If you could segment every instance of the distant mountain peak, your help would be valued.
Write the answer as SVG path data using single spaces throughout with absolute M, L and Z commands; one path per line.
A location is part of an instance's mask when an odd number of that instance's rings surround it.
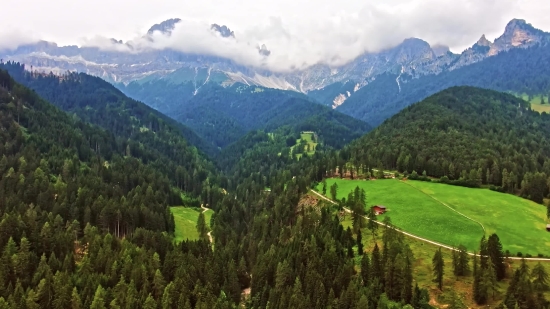
M 269 56 L 271 53 L 271 51 L 267 49 L 266 45 L 264 44 L 262 44 L 258 49 L 259 53 L 264 56 Z
M 531 30 L 531 29 L 535 30 L 535 28 L 530 24 L 528 24 L 525 20 L 521 19 L 513 19 L 506 25 L 505 29 L 505 33 L 510 32 L 512 32 L 518 29 Z
M 180 22 L 182 20 L 178 18 L 173 18 L 164 21 L 159 24 L 154 25 L 149 29 L 147 33 L 148 35 L 152 35 L 155 31 L 158 31 L 162 33 L 162 34 L 166 34 L 170 35 L 174 29 L 176 24 Z
M 215 23 L 211 25 L 211 29 L 219 33 L 221 36 L 226 38 L 231 37 L 235 38 L 234 32 L 229 29 L 226 25 L 223 25 L 221 26 Z
M 541 30 L 537 29 L 523 19 L 512 19 L 506 26 L 503 35 L 496 39 L 491 48 L 490 55 L 496 54 L 502 51 L 508 50 L 515 47 L 529 47 L 541 42 L 546 38 L 548 38 L 549 35 Z
M 484 33 L 481 37 L 476 43 L 478 46 L 490 46 L 492 44 L 486 37 Z

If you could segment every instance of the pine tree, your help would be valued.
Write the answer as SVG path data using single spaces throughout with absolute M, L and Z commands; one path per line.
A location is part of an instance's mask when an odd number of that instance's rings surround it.
M 369 255 L 364 253 L 361 259 L 361 276 L 363 283 L 364 286 L 367 286 L 369 284 L 370 280 L 370 273 L 371 271 L 370 266 L 370 262 Z
M 502 245 L 497 235 L 498 234 L 492 234 L 488 239 L 487 244 L 487 248 L 488 254 L 491 260 L 495 270 L 496 276 L 499 281 L 505 278 L 506 272 L 506 267 L 504 261 L 504 254 L 502 249 Z
M 441 248 L 441 246 L 435 253 L 433 258 L 432 261 L 434 280 L 438 285 L 438 289 L 442 290 L 443 286 L 444 264 Z
M 155 309 L 157 308 L 157 304 L 155 300 L 152 296 L 153 295 L 149 294 L 143 304 L 142 308 L 145 309 Z
M 459 245 L 459 246 L 455 251 L 454 249 L 452 254 L 453 262 L 453 272 L 455 276 L 466 276 L 469 271 L 469 257 L 467 251 L 467 250 L 463 245 Z
M 201 211 L 198 218 L 196 226 L 197 231 L 199 234 L 199 238 L 203 240 L 207 240 L 208 238 L 208 228 L 205 221 L 205 217 L 203 212 Z
M 174 284 L 175 283 L 171 282 L 165 287 L 163 294 L 162 299 L 161 305 L 162 303 L 162 309 L 170 309 L 175 305 L 175 301 L 178 299 L 174 299 L 175 293 L 174 288 Z
M 360 228 L 357 232 L 357 236 L 356 238 L 358 255 L 363 255 L 364 251 L 362 240 L 362 235 L 361 230 Z
M 336 182 L 334 184 L 330 186 L 330 189 L 331 199 L 335 201 L 337 200 L 338 186 Z
M 106 309 L 105 304 L 105 291 L 100 284 L 97 288 L 93 298 L 92 302 L 90 306 L 90 309 Z
M 370 273 L 373 280 L 377 279 L 379 283 L 383 283 L 383 267 L 380 254 L 379 248 L 377 244 L 375 242 L 375 246 L 372 252 L 371 265 L 371 269 Z
M 543 292 L 547 290 L 548 290 L 548 284 L 549 276 L 545 269 L 545 267 L 539 262 L 533 269 L 531 273 L 532 282 L 533 284 L 533 289 L 537 292 Z
M 71 309 L 81 309 L 83 308 L 81 300 L 76 287 L 74 287 L 72 291 L 71 300 Z
M 488 260 L 489 264 L 487 268 L 484 271 L 482 281 L 484 282 L 484 286 L 486 290 L 487 295 L 488 295 L 490 291 L 494 300 L 494 298 L 498 287 L 498 283 L 495 268 L 491 260 Z

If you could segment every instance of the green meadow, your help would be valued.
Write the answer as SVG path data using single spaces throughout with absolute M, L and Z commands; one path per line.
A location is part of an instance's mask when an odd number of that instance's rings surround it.
M 312 139 L 314 134 L 309 132 L 307 133 L 301 133 L 301 138 L 296 140 L 296 145 L 295 145 L 291 147 L 291 151 L 295 151 L 294 150 L 302 141 L 306 141 L 308 146 L 309 146 L 309 151 L 306 153 L 310 156 L 314 154 L 318 143 Z M 299 160 L 303 154 L 301 152 L 304 150 L 298 150 L 299 154 L 298 152 L 297 156 Z
M 546 231 L 546 210 L 543 206 L 516 196 L 483 189 L 474 189 L 435 183 L 415 181 L 402 181 L 394 179 L 380 180 L 357 180 L 327 179 L 327 197 L 330 191 L 329 187 L 336 182 L 338 186 L 338 199 L 345 197 L 357 186 L 365 189 L 367 196 L 367 205 L 385 205 L 388 210 L 386 214 L 378 217 L 381 222 L 384 216 L 389 216 L 396 227 L 418 236 L 452 246 L 465 245 L 469 251 L 477 250 L 480 238 L 486 233 L 497 233 L 503 245 L 503 250 L 509 250 L 513 256 L 518 252 L 535 256 L 540 253 L 550 255 L 550 233 Z M 317 188 L 319 192 L 323 191 L 320 183 Z
M 194 208 L 179 206 L 175 207 L 169 207 L 174 217 L 175 223 L 175 232 L 174 234 L 176 242 L 180 242 L 187 239 L 190 240 L 198 240 L 199 235 L 196 229 L 196 225 L 199 215 L 199 213 L 204 210 L 198 208 Z M 208 226 L 210 226 L 210 221 L 213 211 L 208 209 L 205 213 L 205 220 Z

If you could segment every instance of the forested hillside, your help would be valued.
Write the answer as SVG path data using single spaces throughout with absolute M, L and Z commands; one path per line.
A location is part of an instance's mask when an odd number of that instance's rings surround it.
M 162 94 L 163 98 L 170 97 L 169 103 L 164 99 L 163 103 L 158 106 L 159 110 L 193 129 L 205 140 L 210 142 L 213 146 L 222 148 L 236 141 L 250 131 L 260 129 L 269 131 L 285 125 L 293 126 L 297 131 L 304 130 L 310 130 L 318 133 L 327 145 L 340 148 L 352 140 L 367 132 L 371 128 L 368 124 L 332 110 L 331 108 L 320 106 L 301 93 L 246 85 L 238 83 L 226 88 L 214 83 L 205 83 L 196 92 L 192 91 L 188 83 L 177 86 L 178 91 L 171 92 L 175 86 L 166 84 L 167 88 Z M 155 86 L 131 84 L 124 89 L 130 93 L 134 93 L 131 89 L 146 89 L 150 87 L 156 89 L 166 82 L 156 81 Z M 136 93 L 136 98 L 142 98 L 149 104 L 154 105 L 156 101 L 150 95 L 140 91 Z
M 73 113 L 84 121 L 98 125 L 110 131 L 117 136 L 135 139 L 135 132 L 146 130 L 158 131 L 160 127 L 170 130 L 173 136 L 183 141 L 185 139 L 191 146 L 195 146 L 209 155 L 213 155 L 217 151 L 198 136 L 192 130 L 142 103 L 129 98 L 110 84 L 100 78 L 81 73 L 67 73 L 62 76 L 52 74 L 32 73 L 25 70 L 24 64 L 9 62 L 0 64 L 0 68 L 7 70 L 16 81 L 36 91 L 39 95 L 68 113 Z
M 346 143 L 362 135 L 370 129 L 367 124 L 309 101 L 304 95 L 297 93 L 272 89 L 253 87 L 237 84 L 229 88 L 225 88 L 215 84 L 206 84 L 199 94 L 180 107 L 174 107 L 173 117 L 191 127 L 205 139 L 210 140 L 218 147 L 224 147 L 237 140 L 249 131 L 259 129 L 272 130 L 285 125 L 293 126 L 297 130 L 309 130 L 316 131 L 324 140 L 326 144 L 336 147 L 341 147 Z
M 546 68 L 550 67 L 550 45 L 546 45 L 529 48 L 519 48 L 500 53 L 483 61 L 455 70 L 435 75 L 430 75 L 415 79 L 405 74 L 401 75 L 386 73 L 376 77 L 376 79 L 355 93 L 340 106 L 337 110 L 365 121 L 373 125 L 378 125 L 407 106 L 424 99 L 429 96 L 452 86 L 472 86 L 479 87 L 517 94 L 540 95 L 550 95 L 550 71 Z
M 41 99 L 32 91 L 14 82 L 5 71 L 0 71 L 0 175 L 1 204 L 0 243 L 2 250 L 0 269 L 0 308 L 236 308 L 240 303 L 248 308 L 361 308 L 380 305 L 401 308 L 400 302 L 417 304 L 416 308 L 427 308 L 427 292 L 413 289 L 411 278 L 400 280 L 395 273 L 384 276 L 381 264 L 402 269 L 407 275 L 412 272 L 406 244 L 398 237 L 388 235 L 385 239 L 396 244 L 373 255 L 372 276 L 366 270 L 360 275 L 355 271 L 352 233 L 344 230 L 336 216 L 332 216 L 329 207 L 321 211 L 296 207 L 311 182 L 323 178 L 323 167 L 318 165 L 321 154 L 296 160 L 279 157 L 268 148 L 245 154 L 233 170 L 228 193 L 220 199 L 207 198 L 208 205 L 217 210 L 212 220 L 214 247 L 206 239 L 174 245 L 172 234 L 174 223 L 166 206 L 181 203 L 180 197 L 162 172 L 128 154 L 111 133 L 85 123 L 66 114 Z M 241 301 L 241 294 L 247 288 L 251 289 L 246 301 Z M 382 280 L 391 280 L 392 284 L 381 285 Z M 271 192 L 264 192 L 265 185 L 271 186 Z
M 528 103 L 511 95 L 472 87 L 454 87 L 443 91 L 405 109 L 342 151 L 341 156 L 358 166 L 362 165 L 392 169 L 408 173 L 415 172 L 456 182 L 463 185 L 474 186 L 489 184 L 508 192 L 517 193 L 540 203 L 548 193 L 547 179 L 550 174 L 550 115 L 531 111 Z

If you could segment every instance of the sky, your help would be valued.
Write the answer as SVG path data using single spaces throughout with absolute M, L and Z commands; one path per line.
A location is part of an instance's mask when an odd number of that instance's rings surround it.
M 514 18 L 524 19 L 540 30 L 550 31 L 550 0 L 386 0 L 382 1 L 360 0 L 268 0 L 247 0 L 235 1 L 203 0 L 199 1 L 177 0 L 138 1 L 132 0 L 2 0 L 2 7 L 9 8 L 9 14 L 4 14 L 0 22 L 0 48 L 13 48 L 21 44 L 40 39 L 55 42 L 61 45 L 93 45 L 108 49 L 114 48 L 106 38 L 117 38 L 143 48 L 172 48 L 187 52 L 210 54 L 229 58 L 246 65 L 263 67 L 273 70 L 288 70 L 304 68 L 320 62 L 336 66 L 344 64 L 365 52 L 375 52 L 397 45 L 406 38 L 419 37 L 432 45 L 441 44 L 449 46 L 453 52 L 460 52 L 477 41 L 483 33 L 492 41 L 502 33 L 507 22 Z M 143 42 L 142 36 L 152 25 L 170 18 L 179 18 L 183 20 L 176 28 L 171 38 L 157 36 L 154 44 Z M 226 25 L 235 32 L 236 40 L 231 41 L 214 37 L 209 29 L 211 23 Z M 259 56 L 256 47 L 265 44 L 272 53 L 268 59 Z

